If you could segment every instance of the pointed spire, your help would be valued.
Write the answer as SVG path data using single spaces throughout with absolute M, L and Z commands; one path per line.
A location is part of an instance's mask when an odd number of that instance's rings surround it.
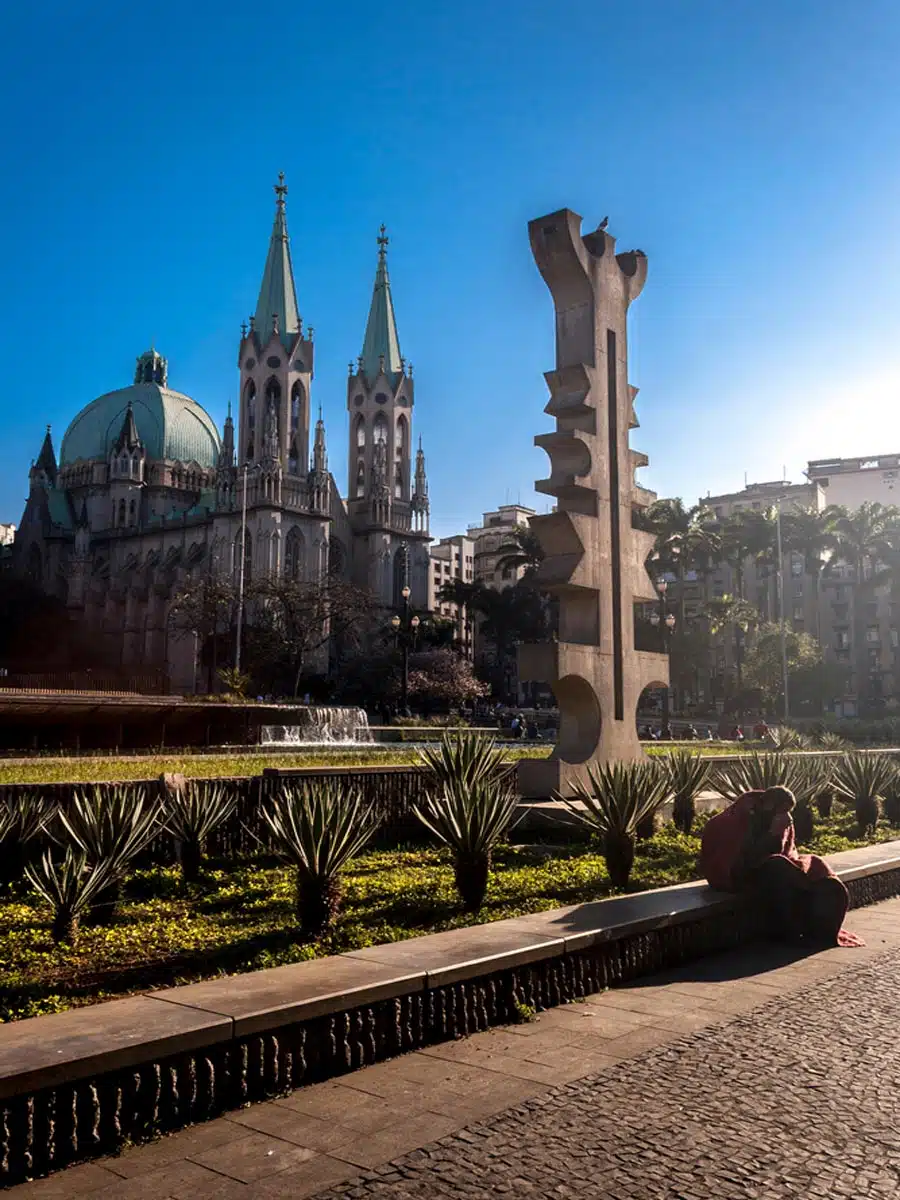
M 382 224 L 378 240 L 378 263 L 361 358 L 361 367 L 367 378 L 373 382 L 381 369 L 394 378 L 402 371 L 400 350 L 387 266 L 387 247 L 389 240 Z
M 233 468 L 235 460 L 234 433 L 234 424 L 231 409 L 231 403 L 229 399 L 226 420 L 224 424 L 223 436 L 218 463 L 219 469 L 228 469 Z
M 254 328 L 262 339 L 267 340 L 274 328 L 285 342 L 291 339 L 299 330 L 299 316 L 286 221 L 285 200 L 287 189 L 282 171 L 274 188 L 276 196 L 276 212 L 255 317 L 251 322 L 251 332 Z
M 313 452 L 311 464 L 311 472 L 316 475 L 324 476 L 327 472 L 328 468 L 325 434 L 325 428 L 321 404 L 315 428 Z
M 33 467 L 33 471 L 43 471 L 51 485 L 55 484 L 57 476 L 57 462 L 51 436 L 51 426 L 47 424 L 45 435 L 39 455 Z
M 420 435 L 416 458 L 415 475 L 414 498 L 422 500 L 427 498 L 428 494 L 428 488 L 425 464 L 425 458 L 422 446 L 422 440 Z
M 120 432 L 114 444 L 114 450 L 118 453 L 125 449 L 130 451 L 141 446 L 141 441 L 138 433 L 131 403 L 129 402 Z

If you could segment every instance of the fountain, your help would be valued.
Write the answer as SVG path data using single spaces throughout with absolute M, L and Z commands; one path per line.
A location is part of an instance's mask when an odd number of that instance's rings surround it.
M 342 707 L 311 707 L 302 710 L 305 720 L 299 725 L 265 725 L 260 727 L 260 746 L 355 745 L 373 743 L 373 738 L 366 713 L 362 708 Z

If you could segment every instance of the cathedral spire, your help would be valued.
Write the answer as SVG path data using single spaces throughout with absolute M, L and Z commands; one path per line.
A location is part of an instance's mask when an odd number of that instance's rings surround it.
M 132 404 L 129 402 L 120 432 L 114 444 L 114 449 L 118 454 L 125 450 L 130 451 L 140 447 L 141 443 L 133 412 Z
M 320 405 L 318 419 L 315 426 L 314 445 L 311 466 L 311 471 L 324 476 L 327 472 L 328 468 L 325 435 L 325 428 Z
M 218 464 L 220 469 L 229 469 L 234 467 L 235 458 L 234 435 L 234 424 L 231 411 L 231 404 L 229 400 L 227 415 L 224 425 L 223 434 Z
M 49 485 L 55 485 L 57 474 L 57 462 L 51 435 L 51 428 L 48 423 L 39 456 L 32 471 L 43 472 Z
M 381 369 L 394 378 L 403 371 L 387 266 L 387 246 L 389 241 L 383 224 L 378 239 L 378 262 L 372 300 L 369 313 L 361 358 L 361 370 L 370 381 L 374 380 Z
M 299 332 L 299 317 L 285 213 L 287 189 L 282 171 L 274 188 L 276 196 L 276 212 L 254 320 L 251 324 L 263 343 L 267 342 L 275 328 L 285 342 Z

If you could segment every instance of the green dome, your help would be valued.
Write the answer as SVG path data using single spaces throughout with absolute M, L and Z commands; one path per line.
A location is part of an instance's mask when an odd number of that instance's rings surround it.
M 204 409 L 191 398 L 154 383 L 138 383 L 99 397 L 85 407 L 69 425 L 61 444 L 60 465 L 70 465 L 79 460 L 106 459 L 121 429 L 130 403 L 140 438 L 150 459 L 164 459 L 196 463 L 205 468 L 215 467 L 218 462 L 220 439 L 214 423 Z

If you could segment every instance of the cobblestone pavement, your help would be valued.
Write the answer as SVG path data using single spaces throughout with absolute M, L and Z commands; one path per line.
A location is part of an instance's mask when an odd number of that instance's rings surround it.
M 757 947 L 713 958 L 542 1014 L 536 1022 L 429 1048 L 225 1117 L 97 1163 L 86 1164 L 9 1192 L 17 1200 L 87 1196 L 113 1200 L 234 1200 L 291 1200 L 314 1195 L 320 1200 L 464 1200 L 503 1195 L 614 1200 L 780 1200 L 784 1197 L 862 1198 L 894 1196 L 900 1188 L 900 1043 L 896 1030 L 900 981 L 900 899 L 851 914 L 850 925 L 869 941 L 864 951 L 833 951 L 797 960 L 774 948 Z

